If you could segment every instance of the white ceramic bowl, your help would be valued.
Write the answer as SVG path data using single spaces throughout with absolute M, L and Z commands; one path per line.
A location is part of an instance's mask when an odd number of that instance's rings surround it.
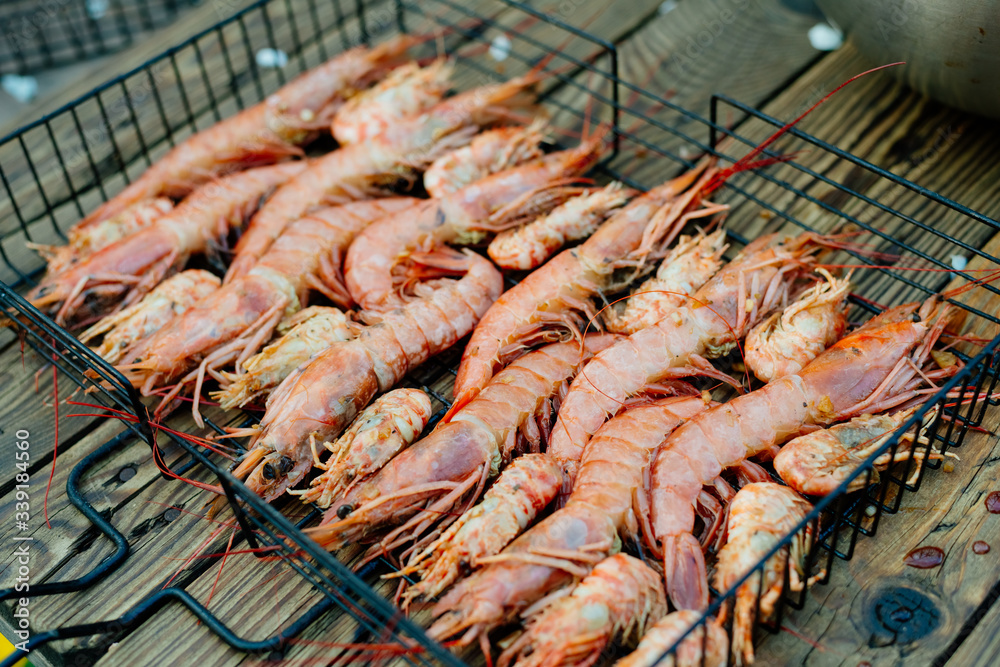
M 915 89 L 952 106 L 1000 119 L 1000 0 L 815 0 L 827 17 L 844 31 L 863 55 L 877 65 L 904 60 L 906 65 L 888 70 L 897 78 Z

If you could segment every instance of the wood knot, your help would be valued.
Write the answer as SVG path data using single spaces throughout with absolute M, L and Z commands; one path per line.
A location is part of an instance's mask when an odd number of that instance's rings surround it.
M 864 620 L 870 627 L 872 633 L 869 640 L 869 647 L 899 646 L 911 643 L 932 633 L 942 624 L 942 613 L 937 604 L 927 595 L 912 588 L 900 586 L 882 588 L 874 593 L 869 600 Z

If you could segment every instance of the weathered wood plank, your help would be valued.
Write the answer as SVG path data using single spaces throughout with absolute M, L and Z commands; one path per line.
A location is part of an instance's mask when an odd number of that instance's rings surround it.
M 44 556 L 33 562 L 33 571 L 40 581 L 48 579 L 73 558 L 80 556 L 81 567 L 88 570 L 94 563 L 94 554 L 84 555 L 73 546 L 84 538 L 91 525 L 71 504 L 66 493 L 66 482 L 74 466 L 96 449 L 126 427 L 114 420 L 100 421 L 101 425 L 74 446 L 61 453 L 58 458 L 49 496 L 49 516 L 52 528 L 44 526 L 41 501 L 49 471 L 32 475 L 32 530 L 40 547 L 35 552 Z M 81 481 L 81 490 L 97 511 L 118 512 L 161 476 L 151 459 L 149 447 L 137 439 L 130 439 L 121 448 L 93 466 Z M 164 441 L 161 445 L 165 460 L 176 466 L 180 449 Z M 0 501 L 0 507 L 10 514 L 16 502 L 11 488 Z M 14 525 L 4 525 L 0 535 L 9 539 L 17 531 Z M 194 431 L 193 424 L 184 424 L 184 420 L 176 420 L 178 424 Z M 1 573 L 11 564 L 5 562 L 0 567 Z M 155 497 L 155 491 L 149 491 L 149 497 Z
M 929 473 L 919 493 L 907 497 L 900 515 L 885 518 L 875 539 L 862 539 L 851 563 L 836 563 L 830 585 L 814 588 L 804 611 L 790 613 L 785 625 L 792 631 L 764 638 L 757 656 L 764 664 L 854 665 L 861 661 L 879 664 L 929 664 L 944 657 L 982 603 L 1000 577 L 996 559 L 972 553 L 972 541 L 983 540 L 993 545 L 1000 541 L 1000 526 L 982 506 L 983 496 L 994 489 L 997 438 L 970 432 L 952 473 Z M 1000 136 L 990 124 L 916 96 L 877 74 L 850 87 L 803 123 L 806 131 L 991 216 L 1000 213 L 996 200 L 996 162 L 982 159 L 1000 142 Z M 1000 243 L 993 229 L 925 201 L 913 193 L 881 182 L 816 151 L 802 155 L 802 160 L 821 173 L 843 181 L 941 231 L 959 237 L 987 256 L 996 256 Z M 807 99 L 866 67 L 848 47 L 818 64 L 775 99 L 765 110 L 778 118 L 793 118 Z M 874 213 L 871 207 L 854 201 L 827 186 L 815 185 L 809 193 L 903 239 L 939 258 L 955 251 L 967 258 L 971 253 L 957 250 L 953 244 Z M 902 589 L 919 591 L 927 600 L 910 606 L 908 612 L 935 620 L 936 626 L 925 636 L 893 634 L 874 621 L 873 605 L 885 611 Z M 858 279 L 860 293 L 878 295 L 879 302 L 896 303 L 917 297 L 918 292 L 876 272 L 866 272 Z M 753 190 L 767 202 L 779 200 L 778 207 L 827 229 L 832 217 L 814 204 L 791 201 L 787 195 L 776 196 L 775 187 L 756 181 Z M 914 547 L 934 545 L 947 551 L 942 567 L 923 571 L 904 566 L 902 557 Z M 727 224 L 744 224 L 757 232 L 777 226 L 748 205 L 735 211 Z M 979 289 L 962 298 L 972 305 L 995 313 L 996 297 Z M 948 282 L 947 274 L 913 275 L 912 280 L 938 289 Z M 989 322 L 972 323 L 977 335 L 996 336 L 996 326 Z M 774 172 L 800 185 L 807 180 L 786 167 Z M 984 427 L 992 431 L 1000 420 L 997 409 L 988 411 Z M 969 269 L 996 267 L 988 258 L 974 258 Z
M 193 3 L 179 2 L 173 5 L 178 12 L 170 26 L 162 25 L 161 29 L 136 33 L 134 41 L 121 51 L 112 55 L 97 56 L 53 69 L 31 73 L 38 83 L 39 94 L 28 103 L 19 103 L 4 92 L 0 91 L 0 137 L 15 129 L 51 112 L 90 89 L 94 80 L 103 81 L 129 69 L 170 47 L 185 37 L 204 29 L 209 23 L 223 19 L 250 4 L 251 0 L 226 0 L 197 6 Z M 96 54 L 97 43 L 93 41 L 91 51 Z M 94 35 L 88 35 L 86 39 L 94 41 Z M 173 42 L 165 42 L 163 37 L 169 37 Z
M 14 459 L 14 432 L 21 429 L 29 430 L 31 437 L 31 458 L 33 466 L 39 466 L 50 459 L 56 433 L 53 404 L 53 373 L 47 358 L 43 359 L 28 345 L 24 345 L 23 358 L 20 344 L 16 342 L 0 350 L 0 434 L 6 435 L 0 441 L 0 455 L 13 463 Z M 63 402 L 77 390 L 77 386 L 60 371 L 58 381 L 60 403 L 59 438 L 63 448 L 69 445 L 94 425 L 93 419 L 67 419 L 63 416 L 74 410 Z M 4 480 L 3 489 L 12 484 L 9 478 Z M 88 400 L 78 393 L 74 400 Z
M 647 142 L 688 160 L 700 152 L 691 140 L 707 144 L 707 128 L 684 114 L 661 106 L 652 97 L 660 97 L 707 118 L 712 93 L 724 92 L 755 105 L 775 94 L 795 74 L 821 55 L 808 43 L 807 30 L 817 21 L 814 15 L 797 11 L 791 4 L 772 1 L 711 0 L 707 2 L 680 2 L 672 9 L 648 22 L 619 47 L 619 74 L 624 81 L 644 92 L 640 95 L 623 86 L 621 103 L 628 107 L 621 115 L 620 126 L 636 138 L 625 145 L 632 146 L 609 165 L 647 187 L 654 186 L 675 173 L 678 166 L 660 159 L 652 150 L 641 149 L 639 142 Z M 611 84 L 597 74 L 578 78 L 585 88 L 569 87 L 557 97 L 576 113 L 565 112 L 556 121 L 574 127 L 581 127 L 580 115 L 588 100 L 587 88 L 597 89 L 603 97 L 611 99 Z M 690 137 L 686 140 L 646 122 L 638 114 L 646 115 Z M 720 121 L 731 124 L 740 121 L 742 114 L 725 115 Z M 605 61 L 599 62 L 600 69 L 608 67 Z
M 803 121 L 802 129 L 828 142 L 987 215 L 997 215 L 995 182 L 998 164 L 985 159 L 1000 141 L 1000 135 L 990 123 L 949 109 L 906 90 L 891 81 L 885 73 L 876 73 L 849 86 Z M 792 139 L 779 141 L 775 150 L 786 152 L 804 148 L 795 161 L 901 212 L 943 234 L 951 234 L 978 250 L 998 230 L 990 225 L 967 222 L 967 218 L 852 165 L 822 150 Z M 876 208 L 788 166 L 776 166 L 766 172 L 799 188 L 808 187 L 808 195 L 899 238 L 930 254 L 942 253 L 948 242 L 911 224 L 898 223 Z M 847 47 L 819 63 L 764 110 L 780 118 L 792 118 L 822 93 L 867 66 L 851 48 Z M 779 209 L 821 227 L 835 223 L 820 207 L 760 179 L 747 179 L 747 190 Z M 781 221 L 751 216 L 736 209 L 727 224 L 747 231 L 750 236 L 775 228 Z M 739 131 L 757 142 L 775 129 L 755 121 L 741 126 Z M 947 279 L 938 276 L 928 278 L 942 284 Z M 889 250 L 889 243 L 882 241 L 880 249 Z M 750 204 L 751 214 L 760 210 Z
M 997 631 L 1000 626 L 1000 605 L 995 604 L 995 599 L 994 603 L 976 625 L 974 630 L 967 636 L 963 638 L 953 654 L 949 657 L 946 664 L 952 667 L 988 667 L 995 664 L 997 655 L 1000 655 L 1000 635 Z M 991 545 L 991 549 L 996 545 Z

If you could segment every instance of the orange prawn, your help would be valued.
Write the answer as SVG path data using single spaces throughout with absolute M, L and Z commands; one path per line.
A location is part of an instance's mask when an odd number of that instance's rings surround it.
M 783 480 L 799 493 L 824 497 L 832 492 L 873 453 L 909 420 L 916 411 L 916 406 L 890 414 L 862 415 L 842 424 L 838 424 L 797 437 L 784 445 L 774 460 L 775 469 Z M 901 435 L 895 455 L 888 451 L 874 460 L 870 483 L 878 483 L 880 471 L 899 461 L 943 458 L 942 454 L 932 446 L 924 433 L 937 416 L 939 410 L 933 409 L 925 413 L 917 435 L 909 432 Z M 866 475 L 859 475 L 848 484 L 847 492 L 863 489 L 869 481 Z M 915 484 L 919 478 L 922 466 L 918 465 L 906 483 Z M 954 453 L 948 452 L 948 456 L 958 458 Z
M 405 64 L 393 70 L 383 79 L 370 88 L 348 99 L 334 115 L 331 131 L 338 143 L 344 146 L 363 142 L 386 132 L 390 126 L 408 116 L 419 114 L 441 101 L 447 91 L 454 64 L 443 59 L 439 59 L 423 69 L 415 62 Z
M 358 232 L 379 216 L 414 205 L 411 198 L 394 198 L 359 202 L 320 210 L 294 223 L 250 273 L 242 279 L 224 286 L 198 302 L 153 335 L 140 341 L 127 351 L 118 367 L 144 395 L 151 395 L 169 383 L 179 380 L 162 400 L 158 412 L 162 412 L 182 390 L 194 382 L 194 404 L 192 409 L 196 422 L 201 423 L 198 407 L 202 385 L 207 374 L 225 384 L 227 380 L 218 370 L 233 362 L 238 370 L 269 339 L 280 321 L 298 311 L 311 290 L 340 282 L 335 265 L 323 258 L 338 257 Z
M 551 458 L 539 453 L 531 453 L 519 457 L 506 467 L 478 504 L 465 512 L 435 541 L 413 555 L 405 567 L 393 576 L 419 575 L 421 580 L 407 589 L 403 596 L 405 605 L 417 598 L 434 598 L 458 579 L 463 572 L 468 572 L 477 567 L 479 559 L 496 554 L 527 527 L 544 508 L 554 500 L 562 485 L 561 469 Z
M 126 350 L 138 341 L 151 335 L 162 327 L 174 317 L 184 312 L 202 298 L 218 289 L 221 283 L 220 279 L 206 271 L 195 269 L 179 273 L 165 280 L 137 303 L 115 314 L 104 318 L 80 335 L 79 340 L 85 343 L 103 334 L 101 345 L 94 351 L 111 364 L 116 364 Z
M 332 307 L 314 306 L 303 309 L 278 323 L 277 330 L 281 336 L 246 361 L 233 372 L 220 371 L 221 376 L 229 383 L 210 396 L 224 409 L 237 408 L 266 395 L 286 377 L 314 354 L 320 352 L 334 342 L 350 340 L 356 334 L 351 322 L 342 310 Z
M 421 114 L 402 119 L 390 125 L 386 131 L 363 142 L 346 146 L 317 159 L 311 167 L 278 191 L 254 217 L 236 247 L 236 255 L 224 281 L 231 282 L 248 271 L 287 225 L 317 206 L 354 200 L 381 193 L 385 185 L 414 179 L 440 155 L 468 143 L 478 129 L 504 120 L 516 109 L 531 107 L 535 96 L 530 90 L 538 80 L 538 75 L 531 74 L 499 84 L 491 84 L 467 91 L 446 99 Z
M 304 155 L 300 147 L 319 135 L 318 130 L 329 127 L 333 114 L 347 97 L 381 77 L 392 67 L 401 63 L 401 57 L 417 40 L 410 36 L 401 36 L 374 47 L 360 46 L 342 53 L 323 64 L 302 74 L 262 101 L 189 137 L 161 158 L 121 192 L 95 210 L 82 221 L 82 227 L 95 224 L 114 216 L 140 201 L 162 196 L 178 199 L 187 196 L 194 188 L 218 175 L 252 166 L 272 163 L 285 158 Z
M 687 305 L 691 296 L 719 271 L 723 263 L 721 256 L 726 249 L 724 230 L 720 229 L 708 235 L 702 233 L 695 236 L 681 236 L 676 244 L 662 261 L 655 275 L 639 286 L 625 302 L 624 308 L 620 314 L 612 307 L 607 310 L 607 329 L 618 333 L 629 334 L 655 324 L 681 306 Z
M 663 618 L 667 611 L 667 604 L 658 573 L 637 558 L 620 553 L 599 562 L 583 580 L 564 595 L 557 597 L 546 605 L 533 605 L 526 630 L 499 658 L 498 667 L 506 667 L 512 664 L 519 667 L 589 667 L 597 663 L 608 644 L 616 637 L 625 642 L 643 636 L 649 623 Z
M 746 246 L 741 253 L 695 293 L 687 305 L 679 307 L 654 325 L 640 330 L 599 354 L 584 368 L 571 387 L 553 432 L 549 453 L 564 465 L 568 478 L 572 481 L 582 451 L 592 434 L 631 397 L 653 384 L 667 379 L 702 374 L 734 384 L 731 378 L 716 371 L 706 359 L 726 355 L 762 316 L 786 298 L 790 284 L 812 265 L 814 254 L 827 239 L 811 234 L 804 234 L 789 240 L 776 235 L 762 237 Z
M 547 260 L 557 250 L 568 242 L 587 237 L 616 209 L 624 205 L 635 192 L 623 187 L 621 183 L 614 182 L 602 189 L 588 189 L 557 207 L 549 213 L 519 228 L 501 232 L 489 245 L 488 254 L 501 268 L 527 270 L 536 268 Z
M 781 312 L 775 313 L 751 329 L 746 338 L 744 356 L 745 364 L 761 381 L 768 382 L 778 377 L 797 372 L 827 347 L 837 341 L 843 334 L 846 328 L 846 300 L 851 288 L 849 278 L 837 279 L 821 267 L 816 270 L 827 280 L 807 290 Z
M 925 368 L 933 346 L 951 320 L 955 310 L 933 298 L 922 304 L 909 304 L 884 312 L 819 355 L 797 374 L 788 375 L 699 415 L 675 431 L 658 450 L 652 465 L 649 495 L 652 524 L 648 540 L 652 549 L 663 556 L 666 581 L 671 601 L 679 608 L 700 609 L 708 604 L 708 589 L 701 543 L 693 534 L 696 508 L 704 485 L 717 477 L 723 470 L 770 449 L 805 429 L 902 404 L 935 389 L 921 389 L 925 383 L 948 377 L 959 371 L 959 364 L 946 368 Z
M 691 186 L 697 181 L 702 183 L 715 172 L 705 162 L 700 167 L 655 188 L 633 200 L 613 215 L 588 239 L 578 247 L 563 251 L 505 293 L 478 326 L 464 352 L 455 382 L 453 412 L 471 400 L 497 369 L 509 361 L 512 352 L 517 353 L 527 344 L 546 337 L 554 329 L 578 331 L 597 316 L 591 300 L 600 294 L 622 287 L 615 278 L 615 270 L 630 267 L 639 272 L 651 270 L 653 265 L 645 260 L 655 258 L 654 246 L 667 246 L 691 216 L 701 214 Z
M 62 272 L 98 251 L 150 226 L 157 220 L 170 212 L 175 205 L 169 198 L 160 197 L 141 201 L 128 207 L 116 215 L 95 224 L 85 226 L 79 223 L 67 231 L 67 245 L 49 245 L 26 243 L 26 246 L 37 251 L 47 262 L 47 274 L 51 277 Z
M 551 418 L 552 402 L 585 360 L 596 351 L 610 344 L 612 337 L 599 335 L 585 339 L 583 350 L 577 342 L 551 344 L 525 356 L 512 364 L 487 387 L 477 401 L 471 403 L 452 420 L 399 454 L 374 477 L 357 485 L 335 506 L 331 506 L 319 527 L 307 531 L 315 540 L 331 550 L 356 541 L 387 525 L 403 523 L 381 541 L 385 550 L 411 542 L 458 504 L 461 499 L 497 473 L 503 461 L 510 459 L 522 439 L 537 451 Z M 472 503 L 478 495 L 478 491 L 472 493 Z
M 482 637 L 492 628 L 512 620 L 525 608 L 576 578 L 584 578 L 594 565 L 618 549 L 623 532 L 627 538 L 638 539 L 640 532 L 638 523 L 645 515 L 633 510 L 634 498 L 643 484 L 643 477 L 655 448 L 675 429 L 707 408 L 702 397 L 685 396 L 662 399 L 633 407 L 608 422 L 588 445 L 576 484 L 565 505 L 524 533 L 496 556 L 479 559 L 483 567 L 458 583 L 434 606 L 432 613 L 437 619 L 429 630 L 429 635 L 440 641 L 457 635 L 462 645 Z
M 458 280 L 442 279 L 431 294 L 383 315 L 377 323 L 364 327 L 353 340 L 334 344 L 314 357 L 282 382 L 271 395 L 266 412 L 258 427 L 234 431 L 233 435 L 252 435 L 251 449 L 233 472 L 268 502 L 301 480 L 312 466 L 310 442 L 335 438 L 378 392 L 388 391 L 411 370 L 432 356 L 445 350 L 467 334 L 503 289 L 502 277 L 489 261 L 472 253 L 455 253 L 443 250 L 420 258 L 427 262 L 441 261 L 453 270 L 464 269 L 466 273 Z M 412 446 L 395 457 L 373 478 L 378 479 L 416 448 Z M 405 473 L 411 479 L 424 469 L 408 468 Z M 354 486 L 351 495 L 370 485 L 365 482 Z M 312 531 L 325 531 L 329 526 L 320 526 Z M 452 462 L 442 461 L 442 469 Z
M 289 490 L 290 494 L 300 496 L 303 502 L 314 502 L 321 507 L 326 508 L 356 483 L 382 468 L 397 454 L 417 439 L 433 414 L 430 396 L 418 389 L 400 388 L 389 391 L 378 398 L 359 415 L 351 426 L 333 443 L 324 442 L 322 446 L 332 454 L 327 461 L 321 462 L 318 452 L 314 451 L 314 466 L 324 471 L 312 481 L 309 489 Z
M 615 663 L 615 667 L 727 667 L 729 653 L 728 638 L 721 623 L 711 620 L 693 630 L 690 629 L 700 620 L 701 613 L 689 610 L 680 610 L 669 614 L 661 619 L 646 632 L 633 652 Z M 672 656 L 665 653 L 680 640 Z
M 788 487 L 771 482 L 755 482 L 745 486 L 734 496 L 729 508 L 727 543 L 719 553 L 714 582 L 719 591 L 727 591 L 749 571 L 807 516 L 813 506 Z M 811 525 L 795 534 L 789 548 L 771 557 L 763 567 L 762 574 L 757 572 L 741 584 L 736 594 L 733 630 L 733 651 L 737 667 L 754 662 L 752 639 L 759 601 L 759 618 L 769 620 L 773 617 L 776 603 L 783 593 L 785 572 L 788 566 L 789 590 L 800 591 L 806 585 L 804 567 L 812 542 Z
M 468 145 L 450 152 L 436 159 L 426 171 L 423 178 L 424 187 L 431 196 L 437 198 L 456 192 L 464 187 L 495 173 L 509 169 L 542 157 L 540 145 L 544 139 L 544 121 L 536 120 L 526 127 L 508 126 L 485 131 L 475 136 Z
M 547 210 L 580 192 L 579 188 L 566 188 L 566 183 L 591 168 L 606 148 L 606 131 L 601 131 L 575 148 L 549 154 L 537 160 L 494 174 L 452 193 L 426 202 L 418 211 L 387 218 L 359 237 L 349 250 L 345 265 L 345 279 L 351 295 L 363 308 L 378 310 L 393 306 L 399 302 L 395 298 L 393 268 L 401 258 L 421 247 L 452 243 L 467 244 L 479 242 L 492 232 L 498 232 Z
M 57 324 L 73 323 L 86 316 L 102 316 L 114 311 L 117 306 L 129 306 L 161 282 L 168 273 L 186 262 L 190 255 L 207 251 L 232 228 L 238 226 L 269 192 L 306 168 L 304 160 L 254 169 L 229 175 L 201 186 L 170 212 L 148 227 L 102 249 L 41 284 L 28 295 L 33 304 L 54 313 Z

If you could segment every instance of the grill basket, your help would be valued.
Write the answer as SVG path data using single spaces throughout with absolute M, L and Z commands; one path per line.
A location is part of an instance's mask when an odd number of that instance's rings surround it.
M 547 57 L 553 76 L 545 82 L 543 101 L 552 114 L 552 124 L 572 137 L 592 118 L 613 124 L 615 149 L 598 168 L 598 176 L 646 189 L 688 168 L 706 153 L 733 162 L 782 123 L 723 95 L 712 97 L 711 118 L 705 119 L 645 90 L 645 84 L 620 79 L 615 46 L 514 0 L 479 3 L 490 10 L 474 12 L 451 0 L 340 3 L 321 0 L 263 0 L 0 141 L 0 308 L 21 322 L 22 339 L 81 388 L 99 388 L 89 396 L 132 416 L 126 431 L 78 463 L 66 486 L 70 500 L 116 546 L 116 552 L 80 579 L 32 586 L 33 596 L 65 594 L 91 587 L 128 561 L 128 540 L 87 502 L 79 486 L 83 473 L 130 438 L 148 442 L 160 465 L 165 465 L 139 396 L 121 375 L 20 297 L 43 267 L 24 242 L 64 242 L 66 229 L 189 134 L 260 100 L 296 74 L 355 44 L 379 41 L 400 31 L 439 36 L 424 43 L 425 56 L 442 47 L 457 60 L 456 87 L 462 89 L 522 73 Z M 725 225 L 734 245 L 775 229 L 864 230 L 877 249 L 901 256 L 897 265 L 949 269 L 951 255 L 991 264 L 1000 261 L 980 250 L 1000 228 L 999 223 L 795 129 L 779 142 L 781 153 L 807 149 L 794 160 L 732 178 L 716 199 L 732 206 Z M 299 528 L 317 520 L 318 510 L 294 523 L 251 493 L 225 470 L 225 461 L 176 436 L 168 436 L 186 455 L 172 466 L 175 474 L 207 470 L 224 489 L 250 547 L 273 546 L 282 554 L 281 567 L 292 567 L 321 594 L 320 601 L 291 621 L 280 634 L 257 642 L 244 639 L 177 584 L 150 595 L 119 619 L 37 632 L 30 642 L 33 648 L 61 639 L 99 635 L 121 638 L 171 602 L 181 603 L 220 638 L 238 650 L 278 655 L 292 637 L 338 613 L 354 618 L 356 643 L 390 642 L 424 649 L 399 653 L 408 664 L 463 664 L 458 657 L 432 640 L 371 587 L 386 563 L 356 573 L 303 535 Z M 865 491 L 846 493 L 847 483 L 818 503 L 799 528 L 816 536 L 806 562 L 806 577 L 830 570 L 836 560 L 850 560 L 860 535 L 874 535 L 883 515 L 898 511 L 904 494 L 918 491 L 923 475 L 908 484 L 911 474 L 941 463 L 911 456 L 874 481 L 871 461 L 884 451 L 895 454 L 902 433 L 916 431 L 927 409 L 942 408 L 925 434 L 943 453 L 960 445 L 970 427 L 979 426 L 988 404 L 944 399 L 945 391 L 961 386 L 992 393 L 998 380 L 998 339 L 960 355 L 968 365 L 914 415 L 910 422 L 851 476 L 866 478 Z M 856 322 L 886 306 L 927 298 L 950 282 L 975 280 L 969 272 L 913 272 L 875 268 L 859 272 L 850 317 Z M 426 364 L 409 380 L 448 406 L 446 398 L 433 389 L 453 374 L 458 355 L 454 350 Z M 774 632 L 788 606 L 801 609 L 806 593 L 791 591 L 786 578 L 774 617 L 757 624 Z M 264 47 L 282 49 L 290 58 L 283 69 L 262 69 L 253 56 Z M 973 324 L 998 325 L 995 315 L 958 302 Z M 730 602 L 736 589 L 715 593 L 708 617 Z M 791 533 L 770 554 L 787 560 Z M 510 41 L 504 51 L 495 38 L 502 33 Z M 766 558 L 746 578 L 760 576 Z M 859 254 L 851 262 L 873 263 Z M 331 664 L 351 653 L 330 656 Z M 8 588 L 0 599 L 16 597 Z M 1000 295 L 993 286 L 977 287 Z
M 33 0 L 9 0 L 0 5 L 0 23 L 3 33 L 0 43 L 0 74 L 27 74 L 113 53 L 132 44 L 141 36 L 170 23 L 184 8 L 192 5 L 194 0 L 49 0 L 40 3 Z

